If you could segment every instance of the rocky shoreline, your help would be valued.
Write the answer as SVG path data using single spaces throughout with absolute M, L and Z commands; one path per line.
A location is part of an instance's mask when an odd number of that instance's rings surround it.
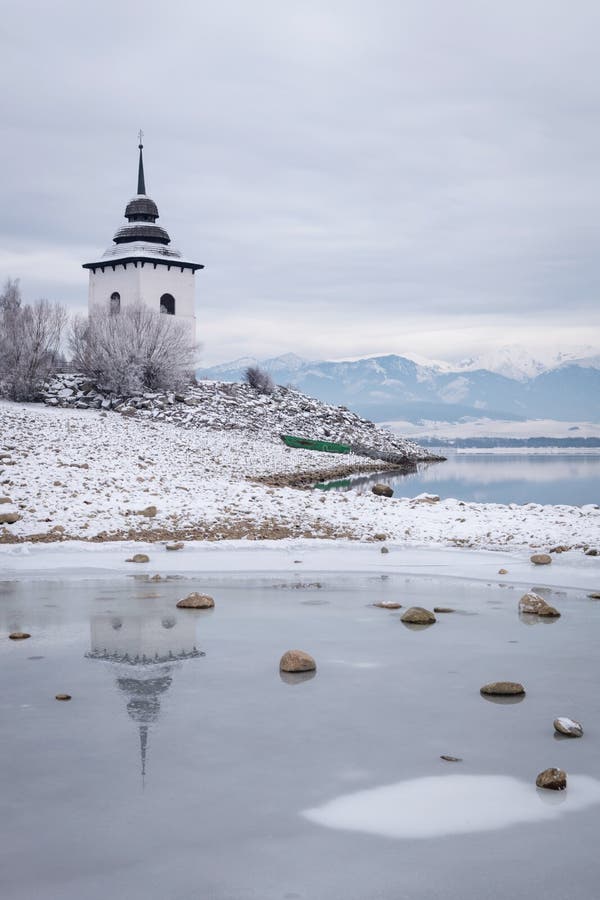
M 117 542 L 129 542 L 159 544 L 176 541 L 191 542 L 213 542 L 239 540 L 254 541 L 283 540 L 289 538 L 315 540 L 351 540 L 357 537 L 352 529 L 323 522 L 317 531 L 312 527 L 299 527 L 284 521 L 266 520 L 258 522 L 250 519 L 233 519 L 204 525 L 197 523 L 173 528 L 156 526 L 137 526 L 129 529 L 109 530 L 91 535 L 78 533 L 70 534 L 64 531 L 53 531 L 19 535 L 10 533 L 7 529 L 0 530 L 0 545 L 67 543 L 71 541 L 80 541 L 91 544 L 99 544 Z M 372 535 L 366 541 L 377 541 L 376 536 Z
M 49 407 L 99 410 L 106 413 L 113 411 L 125 416 L 145 421 L 173 423 L 185 429 L 198 428 L 221 431 L 241 431 L 268 440 L 279 441 L 281 434 L 293 434 L 312 439 L 333 441 L 348 444 L 355 455 L 379 461 L 377 468 L 385 468 L 381 462 L 398 467 L 418 461 L 430 461 L 443 459 L 429 451 L 382 428 L 345 408 L 326 404 L 291 388 L 279 386 L 270 394 L 262 394 L 246 384 L 226 382 L 200 381 L 183 392 L 147 393 L 133 397 L 114 397 L 100 391 L 89 379 L 77 374 L 59 374 L 44 385 L 40 398 Z M 360 471 L 353 465 L 351 473 Z M 374 467 L 369 466 L 364 470 L 373 471 Z
M 397 463 L 389 463 L 381 460 L 377 462 L 359 462 L 303 472 L 291 472 L 276 473 L 248 479 L 252 482 L 273 487 L 290 487 L 300 489 L 312 489 L 316 482 L 329 482 L 346 479 L 352 475 L 384 472 L 386 471 L 407 474 L 417 470 L 417 465 L 408 461 L 402 466 Z

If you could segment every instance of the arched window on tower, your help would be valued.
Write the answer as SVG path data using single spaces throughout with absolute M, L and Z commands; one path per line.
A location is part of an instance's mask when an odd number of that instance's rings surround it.
M 175 301 L 174 297 L 170 294 L 166 293 L 161 296 L 160 301 L 160 312 L 166 314 L 171 315 L 175 315 Z
M 120 313 L 121 304 L 121 300 L 119 292 L 112 292 L 110 299 L 110 314 L 113 315 Z

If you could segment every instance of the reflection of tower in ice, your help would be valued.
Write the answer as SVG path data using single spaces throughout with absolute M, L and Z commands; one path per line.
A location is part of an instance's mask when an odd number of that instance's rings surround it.
M 179 661 L 205 655 L 195 647 L 195 622 L 192 616 L 160 616 L 155 613 L 140 615 L 95 615 L 91 621 L 91 651 L 85 655 L 89 658 L 104 660 L 115 666 L 117 688 L 125 695 L 128 714 L 138 726 L 139 733 L 142 781 L 145 776 L 149 726 L 158 720 L 160 713 L 160 698 L 172 684 L 172 673 Z

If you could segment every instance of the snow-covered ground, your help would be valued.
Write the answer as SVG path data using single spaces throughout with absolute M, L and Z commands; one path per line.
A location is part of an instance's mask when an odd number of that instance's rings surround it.
M 425 498 L 378 497 L 372 494 L 322 492 L 270 486 L 251 479 L 281 474 L 329 472 L 334 477 L 341 460 L 336 456 L 286 448 L 282 443 L 239 431 L 218 431 L 201 428 L 185 429 L 170 423 L 83 410 L 0 403 L 0 417 L 0 496 L 11 502 L 0 503 L 0 516 L 15 511 L 21 518 L 0 528 L 0 544 L 21 540 L 47 541 L 69 539 L 160 541 L 175 538 L 187 540 L 314 538 L 384 540 L 405 546 L 433 544 L 490 549 L 573 547 L 600 547 L 600 508 L 591 504 L 583 507 L 463 503 L 458 499 L 430 502 Z M 365 461 L 353 456 L 341 458 L 344 464 L 364 465 Z
M 82 375 L 65 374 L 55 376 L 46 384 L 42 395 L 46 404 L 55 408 L 115 410 L 124 415 L 159 422 L 167 422 L 189 430 L 241 431 L 253 438 L 259 437 L 270 442 L 277 441 L 280 434 L 287 434 L 348 444 L 351 449 L 364 455 L 397 463 L 432 457 L 430 452 L 342 406 L 337 406 L 318 400 L 292 388 L 276 386 L 269 393 L 260 392 L 245 383 L 228 383 L 220 381 L 202 380 L 190 386 L 183 392 L 147 393 L 125 398 L 104 394 Z

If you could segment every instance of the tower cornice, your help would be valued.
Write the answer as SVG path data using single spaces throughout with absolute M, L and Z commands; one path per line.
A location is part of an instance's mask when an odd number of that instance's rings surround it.
M 165 266 L 169 269 L 188 269 L 194 272 L 203 269 L 204 265 L 183 260 L 176 257 L 164 257 L 140 254 L 99 260 L 99 261 L 82 264 L 82 267 L 92 271 L 110 269 L 114 271 L 121 266 L 125 268 L 128 264 L 132 264 L 136 267 L 152 266 L 155 268 L 158 266 Z

